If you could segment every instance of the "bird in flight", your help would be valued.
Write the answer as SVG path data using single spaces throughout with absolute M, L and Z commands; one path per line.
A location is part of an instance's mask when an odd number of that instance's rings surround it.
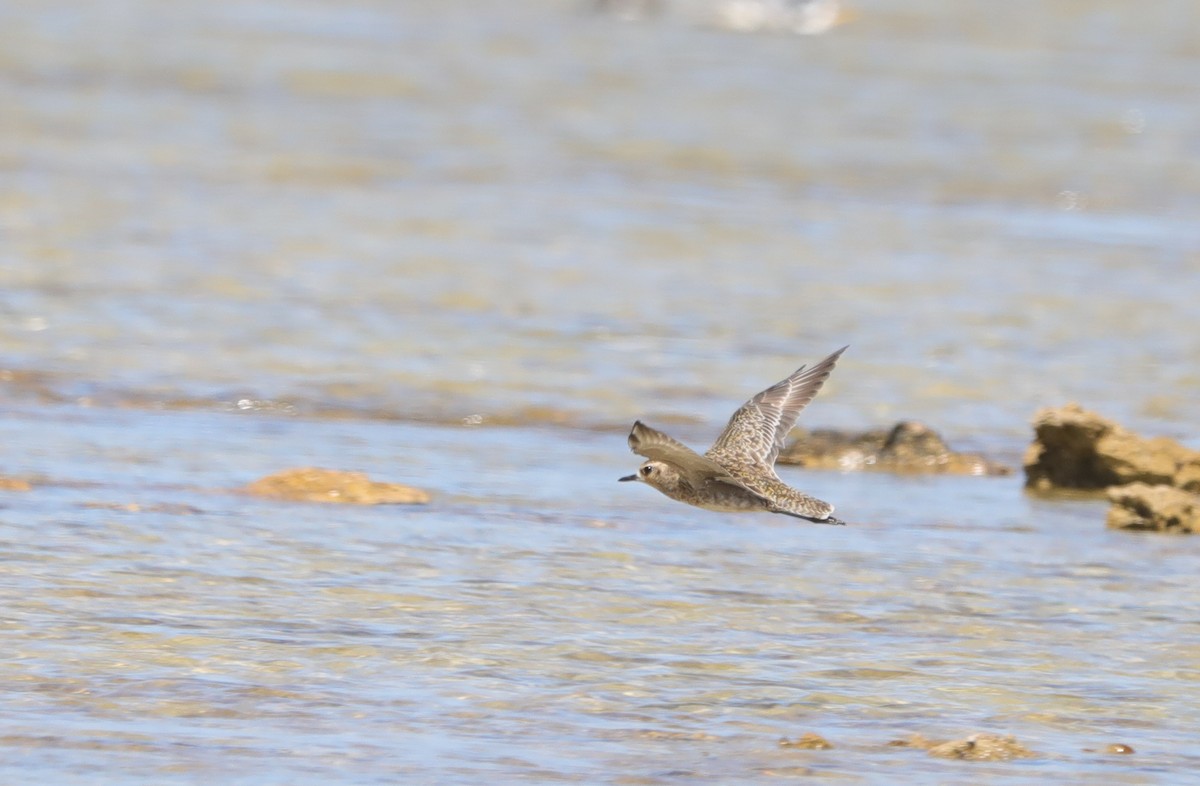
M 632 452 L 646 458 L 636 473 L 618 479 L 646 483 L 672 499 L 709 510 L 722 511 L 764 511 L 792 516 L 819 523 L 840 525 L 846 523 L 832 516 L 834 506 L 790 487 L 777 477 L 774 466 L 785 439 L 803 409 L 817 394 L 847 347 L 843 347 L 810 368 L 802 366 L 785 379 L 754 396 L 735 412 L 724 430 L 710 449 L 702 456 L 669 436 L 636 420 L 627 441 Z

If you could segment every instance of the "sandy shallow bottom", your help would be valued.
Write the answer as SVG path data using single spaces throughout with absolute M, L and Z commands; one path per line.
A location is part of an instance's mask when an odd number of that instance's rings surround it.
M 629 466 L 620 434 L 541 429 L 470 429 L 242 415 L 44 407 L 7 412 L 0 421 L 0 439 L 29 446 L 9 460 L 34 486 L 0 498 L 0 602 L 12 646 L 0 674 L 10 707 L 0 725 L 6 772 L 87 783 L 103 770 L 130 782 L 209 777 L 232 783 L 535 780 L 632 783 L 737 782 L 792 776 L 880 784 L 915 778 L 1034 784 L 1049 781 L 1174 782 L 1200 765 L 1192 742 L 1200 626 L 1181 599 L 1193 584 L 1200 541 L 1105 531 L 1102 503 L 1030 501 L 1013 478 L 915 479 L 782 470 L 789 480 L 838 504 L 851 527 L 804 526 L 784 517 L 724 515 L 689 509 L 614 479 Z M 223 491 L 287 464 L 389 467 L 389 480 L 426 485 L 436 496 L 429 506 L 358 507 L 268 502 Z M 977 732 L 1012 734 L 1036 756 L 1007 762 L 954 762 L 886 743 L 916 734 L 949 740 Z M 811 730 L 834 744 L 828 751 L 779 746 Z M 1133 746 L 1132 756 L 1103 753 L 1114 742 Z

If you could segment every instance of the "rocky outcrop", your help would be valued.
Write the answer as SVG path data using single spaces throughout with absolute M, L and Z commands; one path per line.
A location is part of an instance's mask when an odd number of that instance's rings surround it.
M 1035 439 L 1025 456 L 1026 487 L 1038 491 L 1052 491 L 1060 489 L 1106 490 L 1113 504 L 1107 515 L 1107 526 L 1114 528 L 1189 533 L 1200 532 L 1200 457 L 1200 453 L 1166 437 L 1143 438 L 1114 422 L 1073 404 L 1040 410 L 1034 419 Z
M 954 452 L 934 430 L 918 422 L 902 421 L 891 428 L 861 432 L 830 430 L 816 430 L 804 433 L 782 451 L 778 459 L 780 463 L 802 465 L 806 467 L 845 470 L 877 470 L 898 473 L 927 474 L 1000 475 L 1009 474 L 1012 469 L 975 454 Z
M 931 756 L 940 758 L 979 761 L 998 761 L 1037 757 L 1035 753 L 1011 736 L 1004 736 L 987 733 L 978 733 L 959 740 L 945 741 L 932 740 L 920 734 L 913 734 L 907 739 L 891 741 L 889 745 L 895 747 L 909 747 L 924 750 Z
M 1153 485 L 1142 483 L 1134 483 L 1128 485 L 1109 488 L 1106 495 L 1113 502 L 1106 519 L 1107 526 L 1111 528 L 1152 530 L 1161 532 L 1192 533 L 1200 532 L 1200 496 L 1168 485 Z
M 964 739 L 945 742 L 928 748 L 929 755 L 941 758 L 980 761 L 1001 761 L 1022 758 L 1030 758 L 1036 755 L 1012 736 L 1002 736 L 993 734 L 982 733 L 972 735 Z
M 246 486 L 243 491 L 257 496 L 294 501 L 371 505 L 378 504 L 421 504 L 429 502 L 430 494 L 420 489 L 404 485 L 371 481 L 365 473 L 312 468 L 289 469 L 263 478 Z
M 1035 439 L 1025 455 L 1026 487 L 1036 490 L 1073 489 L 1098 490 L 1113 486 L 1137 483 L 1168 485 L 1191 491 L 1200 491 L 1200 454 L 1166 437 L 1145 439 L 1117 424 L 1075 404 L 1040 410 L 1034 418 Z

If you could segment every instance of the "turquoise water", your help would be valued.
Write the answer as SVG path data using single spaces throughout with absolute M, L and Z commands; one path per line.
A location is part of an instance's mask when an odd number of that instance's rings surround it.
M 6 4 L 0 20 L 0 473 L 30 479 L 33 490 L 0 492 L 0 618 L 9 632 L 0 768 L 9 780 L 272 783 L 497 782 L 731 783 L 814 777 L 845 782 L 1182 783 L 1195 778 L 1200 629 L 1186 599 L 1198 570 L 1195 540 L 1106 531 L 1103 501 L 1029 499 L 1011 478 L 903 478 L 780 469 L 785 480 L 837 505 L 845 529 L 694 510 L 615 479 L 636 467 L 624 434 L 640 417 L 701 448 L 747 396 L 848 342 L 851 348 L 801 424 L 862 429 L 919 418 L 962 447 L 1019 464 L 1035 409 L 1074 400 L 1142 431 L 1197 442 L 1200 342 L 1192 327 L 1200 250 L 1193 5 L 856 4 L 858 19 L 826 36 L 731 35 L 676 14 L 632 25 L 561 3 L 329 4 L 277 0 L 259 3 Z M 312 464 L 430 489 L 428 507 L 346 508 L 264 502 L 231 491 L 270 472 Z M 945 762 L 886 742 L 914 734 L 951 739 L 982 731 L 1013 735 L 1039 755 L 1015 762 Z M 830 752 L 778 747 L 808 730 L 830 739 Z M 1135 747 L 1131 757 L 1099 752 L 1116 741 Z

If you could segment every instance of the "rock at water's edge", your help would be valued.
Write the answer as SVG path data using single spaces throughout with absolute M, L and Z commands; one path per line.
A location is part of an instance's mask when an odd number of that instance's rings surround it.
M 914 421 L 901 421 L 891 428 L 854 432 L 822 429 L 804 433 L 784 449 L 778 459 L 782 464 L 797 464 L 810 468 L 846 470 L 875 470 L 899 473 L 981 475 L 1005 475 L 1011 472 L 1010 468 L 975 454 L 954 452 L 933 429 Z
M 1072 403 L 1062 407 L 1039 410 L 1034 419 L 1035 439 L 1026 453 L 1024 464 L 1027 487 L 1036 490 L 1072 489 L 1099 490 L 1112 486 L 1138 483 L 1174 485 L 1184 489 L 1200 491 L 1200 454 L 1166 437 L 1144 439 L 1115 423 Z
M 1106 519 L 1107 527 L 1114 528 L 1155 530 L 1164 532 L 1195 533 L 1200 532 L 1200 496 L 1168 485 L 1149 485 L 1142 482 L 1108 489 L 1107 496 L 1113 502 Z

